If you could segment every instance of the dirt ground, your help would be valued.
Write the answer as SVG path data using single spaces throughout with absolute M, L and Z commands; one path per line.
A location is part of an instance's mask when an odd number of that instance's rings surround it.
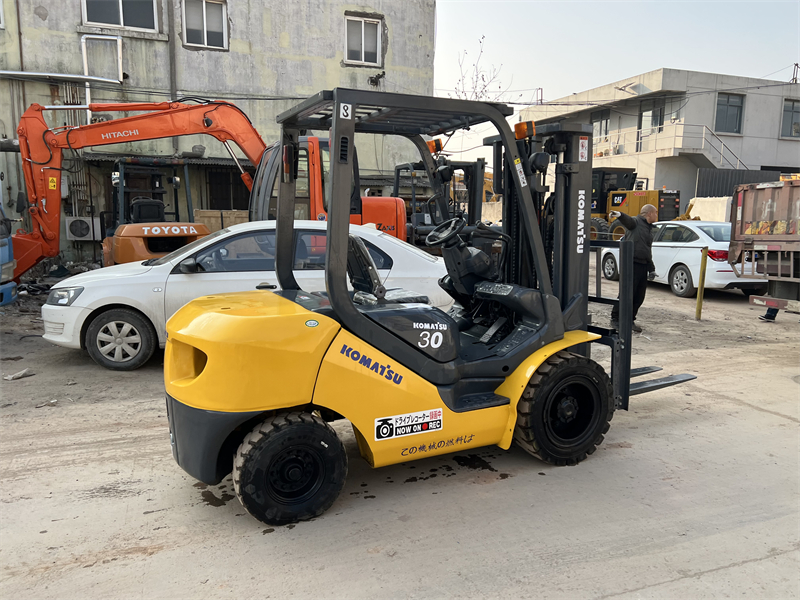
M 639 320 L 646 330 L 634 338 L 633 366 L 660 365 L 666 373 L 695 373 L 696 381 L 632 398 L 630 411 L 617 413 L 604 443 L 594 455 L 577 467 L 551 468 L 514 447 L 509 452 L 491 447 L 371 471 L 360 457 L 348 425 L 336 424 L 349 452 L 350 470 L 345 490 L 330 510 L 318 519 L 284 527 L 267 527 L 248 516 L 234 496 L 230 478 L 211 488 L 194 481 L 174 463 L 170 449 L 159 352 L 143 369 L 129 373 L 106 372 L 83 353 L 53 346 L 42 340 L 38 306 L 43 298 L 24 297 L 18 306 L 0 309 L 0 368 L 5 376 L 30 367 L 34 376 L 0 383 L 0 596 L 7 598 L 347 598 L 510 597 L 582 598 L 800 598 L 800 408 L 800 316 L 781 313 L 776 324 L 764 324 L 739 292 L 707 292 L 702 322 L 694 320 L 694 301 L 674 297 L 665 286 L 651 284 Z M 595 322 L 607 322 L 608 308 L 598 308 Z M 614 294 L 614 284 L 605 283 L 604 294 Z

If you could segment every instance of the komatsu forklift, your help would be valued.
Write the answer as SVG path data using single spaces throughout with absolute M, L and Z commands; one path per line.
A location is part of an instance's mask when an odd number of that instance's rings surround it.
M 168 417 L 174 458 L 185 471 L 202 482 L 215 485 L 231 472 L 237 496 L 250 515 L 273 526 L 312 518 L 330 508 L 344 486 L 348 463 L 345 448 L 329 422 L 344 418 L 351 422 L 361 455 L 373 468 L 490 445 L 508 449 L 513 441 L 539 459 L 555 465 L 575 465 L 594 452 L 603 439 L 615 410 L 627 408 L 629 395 L 694 378 L 687 374 L 630 385 L 630 324 L 618 333 L 590 325 L 588 310 L 591 127 L 562 124 L 536 128 L 523 122 L 512 131 L 506 119 L 513 114 L 511 107 L 499 104 L 337 88 L 321 92 L 279 116 L 283 166 L 277 202 L 276 272 L 281 288 L 199 298 L 182 307 L 169 321 L 165 366 Z M 349 233 L 354 133 L 402 135 L 416 146 L 444 216 L 448 212 L 444 183 L 424 139 L 480 124 L 493 123 L 499 135 L 485 142 L 494 147 L 495 171 L 502 178 L 505 198 L 502 232 L 487 228 L 479 233 L 503 248 L 492 255 L 464 239 L 465 220 L 457 215 L 437 225 L 426 237 L 427 245 L 440 247 L 448 270 L 439 283 L 457 302 L 448 314 L 430 306 L 412 290 L 386 290 L 361 239 Z M 293 274 L 293 212 L 299 137 L 312 130 L 330 131 L 331 192 L 327 224 L 324 291 L 301 289 Z M 559 164 L 547 219 L 540 222 L 545 200 L 544 174 L 551 159 Z M 591 341 L 612 346 L 612 377 L 590 357 Z M 630 312 L 631 283 L 622 282 L 621 322 Z M 622 247 L 623 262 L 633 257 L 629 247 Z

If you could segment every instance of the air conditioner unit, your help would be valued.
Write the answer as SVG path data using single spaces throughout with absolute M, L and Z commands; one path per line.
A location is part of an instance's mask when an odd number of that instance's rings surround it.
M 92 217 L 66 217 L 66 229 L 67 239 L 73 241 L 102 241 L 103 234 L 99 217 L 94 217 L 94 238 L 92 227 Z

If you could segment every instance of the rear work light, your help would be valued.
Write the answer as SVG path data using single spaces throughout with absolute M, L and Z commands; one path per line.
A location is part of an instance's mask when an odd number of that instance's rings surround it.
M 708 250 L 708 257 L 713 260 L 721 262 L 727 261 L 728 257 L 728 250 Z

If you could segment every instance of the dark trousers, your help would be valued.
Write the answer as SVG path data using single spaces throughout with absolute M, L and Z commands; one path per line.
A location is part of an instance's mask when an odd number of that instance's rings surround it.
M 646 295 L 647 285 L 648 265 L 643 263 L 633 262 L 633 288 L 632 311 L 633 320 L 635 320 L 639 309 L 643 303 Z M 611 320 L 619 320 L 619 310 L 618 305 L 612 309 Z

